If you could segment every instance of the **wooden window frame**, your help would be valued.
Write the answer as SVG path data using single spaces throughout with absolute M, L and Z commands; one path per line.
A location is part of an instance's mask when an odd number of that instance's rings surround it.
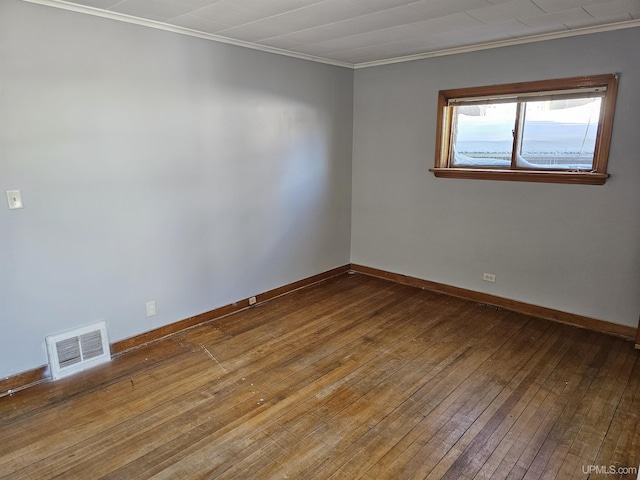
M 439 91 L 438 102 L 435 165 L 430 171 L 437 177 L 556 183 L 602 185 L 609 176 L 607 172 L 608 157 L 611 139 L 617 91 L 618 74 L 598 75 L 478 87 L 443 90 Z M 482 97 L 505 97 L 510 95 L 543 94 L 550 91 L 552 95 L 565 90 L 570 91 L 606 87 L 606 92 L 602 100 L 595 145 L 593 167 L 591 171 L 571 171 L 567 170 L 479 167 L 451 166 L 451 139 L 453 106 L 448 104 L 451 99 L 466 99 Z

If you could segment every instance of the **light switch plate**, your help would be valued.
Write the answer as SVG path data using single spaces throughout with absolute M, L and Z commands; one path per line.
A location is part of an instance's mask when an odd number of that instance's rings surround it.
M 22 198 L 20 190 L 9 190 L 5 193 L 7 194 L 7 198 L 9 209 L 19 209 L 23 208 Z

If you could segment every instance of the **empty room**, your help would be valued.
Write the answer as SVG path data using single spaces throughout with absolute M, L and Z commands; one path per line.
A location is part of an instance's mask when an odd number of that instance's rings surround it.
M 390 479 L 640 479 L 640 147 L 640 0 L 32 0 L 0 0 L 0 189 L 5 197 L 0 208 L 0 478 Z

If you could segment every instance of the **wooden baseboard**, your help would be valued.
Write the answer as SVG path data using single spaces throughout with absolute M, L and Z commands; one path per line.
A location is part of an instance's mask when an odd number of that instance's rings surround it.
M 112 343 L 110 347 L 112 356 L 120 355 L 132 349 L 139 347 L 181 331 L 218 318 L 249 308 L 249 298 L 239 301 L 153 330 L 122 340 Z M 350 272 L 350 265 L 348 264 L 277 288 L 263 293 L 256 296 L 256 305 L 327 279 Z M 0 380 L 0 397 L 28 387 L 52 379 L 46 365 Z
M 256 296 L 256 305 L 299 289 L 350 271 L 393 281 L 399 283 L 474 301 L 578 327 L 618 336 L 631 340 L 635 340 L 636 348 L 640 348 L 640 329 L 547 308 L 492 295 L 430 281 L 365 266 L 352 264 L 339 267 L 260 294 Z M 249 308 L 249 299 L 242 300 L 186 319 L 111 344 L 111 352 L 114 356 L 203 323 Z M 50 380 L 49 366 L 45 365 L 0 380 L 0 397 L 25 388 Z
M 31 386 L 50 380 L 51 376 L 50 375 L 48 366 L 44 365 L 0 380 L 0 397 L 4 396 Z
M 636 344 L 640 343 L 640 335 L 636 337 L 637 329 L 629 326 L 621 325 L 576 314 L 569 313 L 488 294 L 399 274 L 364 266 L 352 264 L 351 268 L 354 272 L 385 279 L 398 283 L 416 287 L 502 308 L 513 311 L 586 329 L 617 336 L 630 340 L 636 339 Z
M 112 355 L 118 355 L 132 349 L 160 339 L 178 332 L 192 327 L 239 311 L 250 307 L 248 298 L 241 300 L 189 318 L 116 342 L 111 345 L 111 351 Z M 350 269 L 350 265 L 345 265 L 328 271 L 303 279 L 269 291 L 256 295 L 256 305 L 277 297 L 311 285 L 332 277 L 348 272 Z

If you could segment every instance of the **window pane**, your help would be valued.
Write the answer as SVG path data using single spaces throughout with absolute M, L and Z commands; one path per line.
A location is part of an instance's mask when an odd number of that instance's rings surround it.
M 490 105 L 459 106 L 454 107 L 453 118 L 453 125 L 452 166 L 486 166 L 509 167 L 511 163 L 511 155 L 513 144 L 513 131 L 515 124 L 517 103 L 503 103 Z
M 517 164 L 521 167 L 531 168 L 558 169 L 570 169 L 591 170 L 593 162 L 594 150 L 600 112 L 601 98 L 583 98 L 530 102 L 526 102 L 525 118 L 520 155 Z

